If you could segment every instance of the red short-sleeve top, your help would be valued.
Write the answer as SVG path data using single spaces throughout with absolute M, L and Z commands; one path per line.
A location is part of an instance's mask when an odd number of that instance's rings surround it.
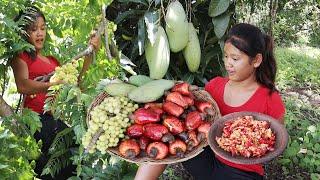
M 222 116 L 230 113 L 244 111 L 248 111 L 257 112 L 269 115 L 277 119 L 282 119 L 285 112 L 285 108 L 282 100 L 278 92 L 273 92 L 271 95 L 269 89 L 261 85 L 256 91 L 249 99 L 247 102 L 242 105 L 237 107 L 233 107 L 228 105 L 224 102 L 224 92 L 225 86 L 229 79 L 221 77 L 216 77 L 206 84 L 205 90 L 209 92 L 215 101 L 216 101 L 219 108 Z M 261 164 L 247 165 L 235 164 L 222 158 L 217 156 L 220 161 L 232 167 L 247 171 L 255 172 L 261 175 L 264 175 L 264 170 Z
M 28 71 L 29 79 L 33 80 L 37 77 L 49 74 L 50 73 L 55 70 L 56 67 L 59 66 L 59 62 L 52 56 L 47 56 L 48 60 L 49 59 L 50 63 L 48 63 L 42 60 L 38 57 L 34 60 L 32 60 L 30 55 L 28 53 L 24 52 L 19 54 L 19 59 L 23 60 L 27 65 L 28 69 Z M 44 102 L 46 98 L 46 93 L 39 93 L 34 96 L 30 96 L 30 95 L 26 96 L 25 102 L 24 103 L 24 107 L 28 108 L 34 111 L 39 113 L 43 113 L 43 110 Z

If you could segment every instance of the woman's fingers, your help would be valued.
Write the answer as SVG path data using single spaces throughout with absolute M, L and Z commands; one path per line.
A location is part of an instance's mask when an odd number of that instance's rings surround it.
M 93 45 L 93 46 L 95 50 L 99 49 L 100 45 L 100 38 L 101 37 L 97 36 L 97 34 L 95 30 L 92 34 L 91 32 L 89 43 L 89 44 Z

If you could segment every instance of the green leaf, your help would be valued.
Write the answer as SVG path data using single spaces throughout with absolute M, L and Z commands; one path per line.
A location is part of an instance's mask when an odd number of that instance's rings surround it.
M 320 144 L 318 143 L 316 143 L 313 148 L 315 152 L 320 152 Z
M 138 22 L 138 43 L 139 51 L 139 55 L 142 55 L 144 53 L 145 41 L 145 35 L 146 29 L 145 25 L 144 20 L 143 18 L 140 18 Z
M 218 42 L 220 46 L 221 51 L 223 52 L 224 50 L 224 43 L 225 45 L 224 40 L 219 40 L 219 42 Z
M 162 1 L 160 0 L 147 0 L 150 6 L 152 2 L 155 2 L 155 6 L 156 6 Z
M 311 177 L 310 175 L 311 180 L 319 180 L 320 178 L 320 174 L 316 173 L 311 173 Z
M 285 152 L 285 156 L 289 158 L 290 157 L 294 157 L 299 151 L 299 149 L 294 147 L 288 147 Z
M 307 150 L 307 155 L 311 155 L 309 156 L 313 155 L 313 151 L 311 150 Z
M 124 20 L 128 20 L 126 19 L 132 18 L 136 16 L 139 16 L 145 12 L 146 11 L 141 10 L 137 10 L 134 9 L 130 10 L 129 10 L 118 14 L 117 18 L 115 19 L 115 23 L 118 24 L 122 22 Z
M 25 108 L 24 107 L 22 114 L 22 116 L 18 118 L 19 120 L 20 121 L 28 126 L 30 130 L 31 135 L 33 135 L 36 131 L 40 131 L 42 124 L 38 115 L 39 114 L 29 109 Z
M 209 7 L 209 13 L 208 11 L 210 17 L 215 17 L 225 12 L 228 8 L 230 3 L 229 0 L 211 0 Z
M 148 3 L 144 0 L 117 0 L 120 2 L 125 3 L 129 3 L 130 2 L 144 4 L 142 5 L 148 6 Z
M 283 165 L 287 165 L 291 163 L 291 160 L 289 159 L 280 159 L 279 162 Z
M 158 30 L 159 19 L 159 15 L 158 11 L 147 11 L 144 16 L 144 20 L 146 24 L 147 28 L 148 38 L 149 39 L 151 44 L 153 45 L 156 39 L 156 34 Z
M 54 29 L 53 27 L 53 32 L 57 37 L 62 38 L 63 38 L 63 35 L 61 29 L 59 27 L 55 27 Z
M 0 135 L 0 139 L 6 138 L 9 137 L 10 133 L 9 135 L 9 130 L 7 129 L 3 131 Z
M 153 0 L 155 1 L 155 5 L 156 7 L 159 3 L 160 5 L 161 0 Z
M 166 78 L 166 79 L 170 80 L 174 80 L 174 78 L 170 72 L 168 71 L 165 76 Z
M 184 81 L 190 83 L 188 84 L 192 84 L 194 80 L 194 75 L 193 74 L 189 72 L 190 73 L 185 74 L 182 79 Z
M 86 107 L 88 107 L 92 101 L 92 97 L 87 94 L 81 93 L 81 102 L 83 102 Z
M 293 140 L 295 141 L 291 141 L 293 142 L 289 145 L 295 148 L 299 148 L 300 146 L 298 142 L 296 141 L 298 140 Z
M 1 164 L 0 165 L 0 169 L 4 169 L 8 167 L 9 167 L 9 165 Z
M 64 101 L 67 102 L 78 96 L 78 94 L 82 93 L 81 92 L 79 88 L 74 86 L 75 87 L 72 87 L 68 93 L 67 99 Z
M 310 163 L 310 159 L 307 157 L 306 157 L 303 159 L 304 163 L 309 164 Z
M 16 144 L 10 144 L 9 143 L 8 148 L 12 149 L 18 147 L 18 145 Z
M 76 176 L 71 176 L 73 177 L 70 177 L 66 180 L 81 180 L 81 178 Z
M 230 14 L 226 13 L 224 14 L 213 18 L 212 21 L 214 25 L 214 31 L 216 35 L 219 39 L 221 39 L 225 33 L 228 27 L 230 19 Z
M 81 143 L 81 138 L 82 138 L 86 131 L 86 129 L 84 127 L 80 125 L 75 125 L 73 129 L 76 136 L 76 140 L 77 142 Z

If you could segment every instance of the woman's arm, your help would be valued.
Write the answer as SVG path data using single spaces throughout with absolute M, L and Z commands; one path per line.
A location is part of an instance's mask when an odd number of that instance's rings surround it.
M 79 82 L 81 81 L 82 77 L 88 69 L 90 65 L 92 62 L 92 55 L 89 55 L 84 57 L 84 61 L 83 66 L 79 74 L 78 81 Z M 99 49 L 100 45 L 100 37 L 99 37 L 94 33 L 93 33 L 90 38 L 89 43 L 91 45 L 93 45 L 95 51 L 97 51 Z
M 139 167 L 134 180 L 157 180 L 164 170 L 165 170 L 166 166 L 165 164 L 154 165 L 148 164 L 141 164 Z
M 18 92 L 20 93 L 29 95 L 38 93 L 43 92 L 47 92 L 47 91 L 50 86 L 59 84 L 61 82 L 48 83 L 50 82 L 40 82 L 32 80 L 29 79 L 29 75 L 27 64 L 22 60 L 18 58 L 14 58 L 11 63 L 11 67 L 12 67 Z

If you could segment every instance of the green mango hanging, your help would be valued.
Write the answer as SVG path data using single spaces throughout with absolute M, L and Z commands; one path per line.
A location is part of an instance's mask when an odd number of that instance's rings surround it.
M 170 50 L 168 40 L 166 34 L 164 30 L 160 25 L 156 34 L 156 40 L 154 44 L 152 45 L 149 40 L 147 41 L 145 50 L 145 54 L 149 68 L 150 78 L 155 79 L 160 79 L 164 77 L 168 69 L 170 61 Z
M 187 64 L 188 68 L 190 72 L 196 72 L 198 69 L 200 64 L 201 56 L 201 52 L 200 45 L 196 30 L 191 22 L 188 24 L 189 30 L 189 40 L 187 45 L 183 50 L 183 54 Z
M 177 52 L 182 50 L 183 49 L 184 49 L 188 42 L 188 23 L 185 11 L 184 11 L 183 7 L 179 1 L 175 0 L 169 4 L 167 8 L 167 12 L 165 17 L 166 25 L 166 33 L 167 33 L 171 51 L 173 52 Z

